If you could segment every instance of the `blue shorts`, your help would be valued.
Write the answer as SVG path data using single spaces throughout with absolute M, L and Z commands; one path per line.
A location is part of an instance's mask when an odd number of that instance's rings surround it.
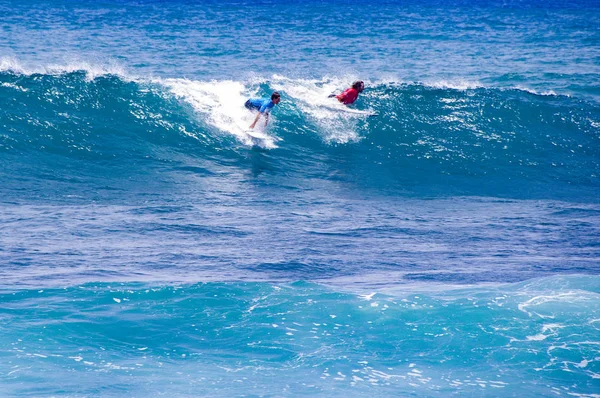
M 252 110 L 259 111 L 260 109 L 260 107 L 258 107 L 252 104 L 251 100 L 247 100 L 245 104 L 244 105 L 247 109 Z

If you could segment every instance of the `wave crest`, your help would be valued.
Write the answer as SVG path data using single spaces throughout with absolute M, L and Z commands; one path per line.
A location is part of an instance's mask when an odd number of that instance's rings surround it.
M 233 165 L 240 161 L 240 154 L 256 145 L 245 132 L 254 115 L 242 107 L 246 99 L 255 96 L 268 96 L 274 90 L 282 92 L 283 102 L 274 109 L 262 147 L 276 149 L 272 156 L 286 156 L 275 167 L 300 176 L 310 167 L 322 178 L 331 178 L 333 165 L 335 177 L 370 187 L 399 187 L 410 190 L 425 186 L 436 187 L 435 191 L 482 194 L 489 191 L 511 191 L 516 184 L 539 191 L 576 187 L 597 190 L 600 158 L 600 111 L 594 105 L 579 99 L 555 95 L 540 95 L 524 90 L 461 85 L 384 82 L 368 82 L 354 108 L 377 112 L 380 116 L 372 117 L 340 111 L 327 95 L 345 89 L 349 77 L 317 80 L 298 79 L 276 76 L 271 80 L 257 79 L 246 81 L 201 81 L 177 78 L 165 79 L 128 79 L 104 69 L 97 71 L 63 69 L 60 74 L 23 74 L 5 66 L 0 75 L 0 94 L 7 104 L 0 111 L 0 122 L 4 127 L 0 139 L 1 161 L 11 163 L 10 154 L 43 153 L 47 162 L 56 155 L 87 162 L 131 162 L 133 158 L 156 168 L 165 159 L 233 156 Z

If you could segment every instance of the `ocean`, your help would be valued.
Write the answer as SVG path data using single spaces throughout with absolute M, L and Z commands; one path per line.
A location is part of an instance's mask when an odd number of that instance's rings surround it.
M 599 397 L 600 381 L 600 4 L 593 1 L 362 0 L 300 1 L 0 0 L 0 397 L 284 397 L 291 396 L 404 397 Z M 243 107 L 249 97 L 268 97 L 275 90 L 282 95 L 266 127 L 259 121 L 260 140 L 246 133 L 254 115 Z M 328 95 L 342 91 L 360 78 L 366 85 L 352 109 L 376 113 L 375 117 L 344 111 Z

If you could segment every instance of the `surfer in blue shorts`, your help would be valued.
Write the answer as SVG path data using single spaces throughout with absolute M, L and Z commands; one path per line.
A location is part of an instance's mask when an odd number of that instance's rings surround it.
M 258 111 L 255 119 L 251 125 L 250 124 L 250 129 L 254 129 L 255 126 L 259 119 L 262 114 L 265 118 L 265 126 L 267 125 L 269 114 L 272 108 L 280 102 L 280 94 L 277 92 L 273 92 L 270 99 L 266 98 L 256 99 L 251 99 L 247 100 L 244 106 L 250 110 L 254 110 Z

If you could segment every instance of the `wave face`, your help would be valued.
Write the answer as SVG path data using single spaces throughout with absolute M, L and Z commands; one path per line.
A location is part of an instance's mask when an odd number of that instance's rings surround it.
M 353 189 L 412 195 L 465 195 L 592 200 L 599 190 L 600 152 L 600 112 L 595 104 L 566 96 L 513 89 L 404 83 L 370 82 L 355 107 L 379 113 L 372 118 L 339 111 L 326 95 L 343 87 L 342 79 L 296 80 L 277 76 L 267 81 L 220 81 L 206 82 L 183 79 L 133 79 L 110 74 L 90 77 L 84 70 L 54 74 L 26 74 L 7 71 L 0 73 L 0 96 L 5 104 L 0 111 L 3 186 L 15 199 L 33 193 L 45 198 L 76 189 L 72 194 L 86 197 L 100 190 L 120 189 L 126 180 L 131 192 L 168 193 L 177 179 L 197 173 L 234 175 L 248 167 L 248 152 L 256 144 L 245 132 L 253 116 L 242 107 L 246 98 L 279 90 L 284 98 L 266 132 L 267 138 L 257 144 L 268 151 L 261 156 L 269 161 L 268 173 L 285 177 L 292 186 L 304 180 L 338 181 Z M 13 186 L 13 175 L 19 175 L 18 186 Z
M 263 395 L 268 384 L 270 395 L 327 395 L 342 390 L 353 396 L 368 394 L 433 396 L 478 395 L 539 397 L 560 394 L 594 396 L 600 375 L 598 337 L 600 282 L 597 277 L 555 277 L 490 289 L 484 287 L 442 292 L 404 293 L 401 297 L 372 292 L 360 295 L 327 289 L 315 284 L 209 283 L 176 286 L 150 287 L 139 284 L 89 284 L 62 289 L 3 291 L 0 295 L 0 315 L 4 321 L 0 327 L 0 352 L 11 359 L 0 363 L 5 395 L 74 395 L 135 396 L 167 394 L 171 396 L 212 395 L 220 396 Z

